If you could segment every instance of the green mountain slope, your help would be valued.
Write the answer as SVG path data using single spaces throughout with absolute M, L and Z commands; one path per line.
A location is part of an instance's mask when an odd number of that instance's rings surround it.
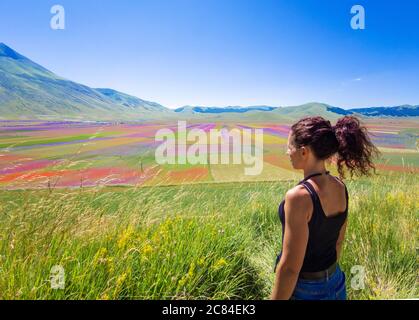
M 112 102 L 119 105 L 127 108 L 134 109 L 143 108 L 143 109 L 151 112 L 158 111 L 162 112 L 169 111 L 168 109 L 158 103 L 146 101 L 136 97 L 110 89 L 96 88 L 95 90 L 99 92 L 107 97 L 112 100 Z
M 155 103 L 146 101 L 111 90 L 97 90 L 60 77 L 18 53 L 4 44 L 0 43 L 0 119 L 36 119 L 40 118 L 49 119 L 74 119 L 107 120 L 124 119 L 135 120 L 159 118 L 164 114 L 171 111 Z

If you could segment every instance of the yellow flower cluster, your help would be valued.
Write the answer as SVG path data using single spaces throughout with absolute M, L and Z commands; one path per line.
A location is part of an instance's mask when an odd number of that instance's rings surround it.
M 189 269 L 186 275 L 185 275 L 179 280 L 178 285 L 180 287 L 184 287 L 188 280 L 190 280 L 195 274 L 196 265 L 195 262 L 192 262 L 190 265 Z
M 414 193 L 408 193 L 400 191 L 392 193 L 388 193 L 386 198 L 387 202 L 393 205 L 398 206 L 402 205 L 405 208 L 411 207 L 416 207 L 417 205 L 416 196 L 414 196 Z
M 116 283 L 116 284 L 113 295 L 115 297 L 117 297 L 121 291 L 122 288 L 125 281 L 127 277 L 127 273 L 123 273 L 117 278 Z
M 132 237 L 134 233 L 134 229 L 133 226 L 129 226 L 123 231 L 118 240 L 118 242 L 117 244 L 120 249 L 125 247 L 128 242 Z
M 219 258 L 221 259 L 217 260 L 213 266 L 214 271 L 215 270 L 218 270 L 227 265 L 227 261 L 223 258 Z
M 96 266 L 103 263 L 107 261 L 106 259 L 107 253 L 108 253 L 107 248 L 101 247 L 96 254 L 93 259 L 93 265 Z
M 100 298 L 100 300 L 110 300 L 110 298 L 108 294 L 106 293 L 104 293 Z
M 141 250 L 141 252 L 142 256 L 147 257 L 152 251 L 153 253 L 153 247 L 148 243 L 144 245 L 143 246 Z
M 201 257 L 198 261 L 197 264 L 200 268 L 201 267 L 205 265 L 205 258 Z
M 127 277 L 127 275 L 128 274 L 124 273 L 117 278 L 116 286 L 119 287 L 123 284 Z
M 168 239 L 169 237 L 169 232 L 172 226 L 173 222 L 174 221 L 170 218 L 167 218 L 164 222 L 160 224 L 153 234 L 151 238 L 151 240 L 154 244 L 158 245 L 163 239 L 163 241 Z

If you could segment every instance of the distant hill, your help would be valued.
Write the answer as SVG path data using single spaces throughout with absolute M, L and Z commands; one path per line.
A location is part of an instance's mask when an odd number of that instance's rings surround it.
M 199 113 L 219 114 L 220 113 L 243 113 L 251 111 L 271 111 L 277 108 L 274 107 L 264 106 L 239 107 L 241 106 L 231 106 L 222 108 L 216 107 L 202 107 L 198 106 L 194 107 L 190 106 L 186 106 L 174 110 L 178 113 L 180 112 Z
M 13 50 L 4 44 L 0 42 L 0 119 L 14 119 L 18 118 L 31 119 L 55 119 L 59 118 L 100 120 L 125 119 L 135 120 L 159 118 L 173 112 L 156 103 L 143 100 L 109 89 L 94 89 L 60 77 Z
M 293 113 L 294 116 L 303 116 L 303 114 L 310 115 L 317 113 L 321 114 L 325 112 L 329 113 L 333 113 L 339 116 L 350 115 L 354 115 L 368 117 L 414 117 L 419 116 L 419 105 L 414 106 L 410 105 L 397 106 L 391 107 L 377 107 L 359 108 L 343 109 L 341 108 L 319 103 L 309 103 L 304 105 L 295 107 L 296 109 L 283 108 L 284 110 L 279 112 L 287 113 L 288 114 Z
M 298 106 L 286 107 L 281 107 L 275 110 L 275 112 L 284 116 L 292 120 L 299 119 L 306 116 L 315 116 L 317 115 L 325 117 L 329 119 L 332 119 L 340 117 L 340 115 L 331 109 L 335 110 L 334 108 L 326 104 L 313 102 Z
M 128 120 L 132 121 L 147 120 L 173 120 L 180 119 L 200 121 L 294 121 L 305 116 L 314 115 L 320 115 L 332 120 L 348 114 L 354 114 L 361 117 L 419 117 L 419 106 L 406 105 L 391 107 L 383 107 L 344 109 L 322 103 L 313 102 L 298 106 L 286 107 L 262 106 L 252 106 L 246 107 L 236 106 L 220 107 L 187 106 L 172 110 L 157 103 L 148 101 L 108 88 L 92 88 L 60 77 L 0 42 L 0 119 L 36 119 L 55 120 L 59 119 L 78 120 Z
M 289 122 L 310 115 L 318 115 L 326 117 L 330 119 L 336 119 L 340 117 L 337 113 L 330 111 L 328 105 L 319 103 L 309 103 L 304 105 L 288 107 L 255 106 L 249 107 L 241 107 L 237 106 L 231 107 L 201 107 L 187 106 L 174 110 L 181 117 L 191 120 L 195 119 L 217 121 L 234 122 L 232 121 L 269 122 L 274 121 Z
M 318 115 L 330 118 L 338 118 L 345 115 L 354 115 L 368 117 L 414 117 L 419 116 L 419 106 L 413 106 L 409 105 L 390 107 L 378 107 L 364 108 L 344 109 L 328 105 L 328 104 L 313 102 L 298 106 L 280 107 L 261 106 L 253 107 L 200 107 L 186 106 L 175 110 L 175 112 L 188 116 L 201 116 L 205 115 L 208 116 L 218 114 L 237 114 L 234 116 L 242 118 L 236 113 L 249 113 L 245 116 L 251 116 L 260 115 L 257 117 L 266 117 L 266 119 L 277 119 L 277 118 L 293 120 L 308 116 Z
M 419 105 L 414 106 L 410 105 L 401 105 L 403 106 L 387 107 L 380 107 L 360 108 L 350 109 L 351 112 L 357 114 L 362 114 L 363 116 L 374 117 L 414 117 L 419 116 Z

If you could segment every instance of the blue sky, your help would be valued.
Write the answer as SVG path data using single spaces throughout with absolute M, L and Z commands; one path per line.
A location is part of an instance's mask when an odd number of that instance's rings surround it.
M 344 108 L 353 107 L 411 104 L 419 104 L 419 1 L 413 0 L 388 1 L 374 0 L 363 1 L 353 0 L 133 0 L 35 0 L 1 0 L 0 5 L 0 41 L 63 77 L 94 87 L 108 87 L 163 104 L 171 108 L 187 105 L 219 106 L 238 105 L 268 105 L 277 106 L 296 105 L 313 101 L 323 102 Z M 66 30 L 56 32 L 50 28 L 50 8 L 55 4 L 62 4 L 66 11 Z M 351 7 L 356 4 L 364 5 L 366 13 L 366 30 L 354 30 L 350 27 Z

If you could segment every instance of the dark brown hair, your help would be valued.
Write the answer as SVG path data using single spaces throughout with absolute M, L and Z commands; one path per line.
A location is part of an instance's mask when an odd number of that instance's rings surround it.
M 373 160 L 374 157 L 378 157 L 380 153 L 371 141 L 369 137 L 367 129 L 360 123 L 359 119 L 353 116 L 346 116 L 338 120 L 335 126 L 332 126 L 330 122 L 319 116 L 307 117 L 300 120 L 291 127 L 293 144 L 297 147 L 306 146 L 310 146 L 317 159 L 326 160 L 336 154 L 337 156 L 336 161 L 340 177 L 344 177 L 344 166 L 346 166 L 351 175 L 368 175 L 371 169 L 375 171 Z

